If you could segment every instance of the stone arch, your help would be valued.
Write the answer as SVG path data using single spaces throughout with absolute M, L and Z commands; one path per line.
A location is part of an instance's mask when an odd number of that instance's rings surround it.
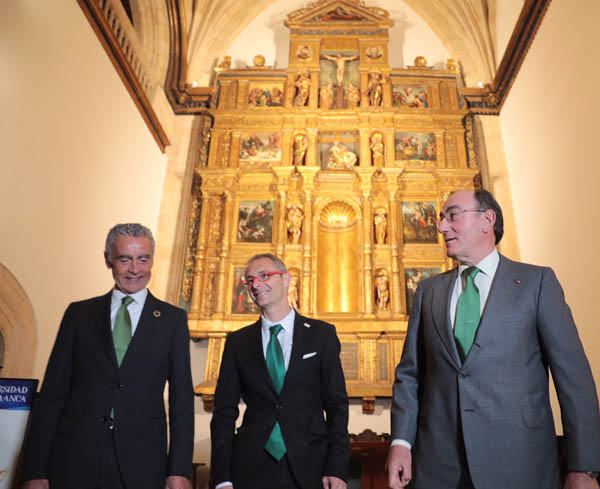
M 0 263 L 0 330 L 5 348 L 3 368 L 0 372 L 0 376 L 5 377 L 27 378 L 32 376 L 37 349 L 37 330 L 34 312 L 29 299 L 25 291 L 18 281 L 7 268 Z

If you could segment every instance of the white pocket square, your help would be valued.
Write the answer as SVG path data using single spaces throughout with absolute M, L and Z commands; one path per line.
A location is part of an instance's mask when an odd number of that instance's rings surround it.
M 310 353 L 304 354 L 302 358 L 305 359 L 311 358 L 312 357 L 318 354 L 316 353 L 318 352 L 314 352 Z

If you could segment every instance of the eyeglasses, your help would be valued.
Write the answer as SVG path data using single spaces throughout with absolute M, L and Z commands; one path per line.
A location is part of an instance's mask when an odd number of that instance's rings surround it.
M 456 222 L 461 215 L 468 212 L 476 212 L 481 213 L 486 211 L 486 209 L 468 209 L 460 211 L 451 210 L 448 214 L 440 213 L 437 223 L 439 226 L 445 218 L 450 224 Z
M 242 279 L 243 284 L 247 286 L 251 286 L 256 279 L 258 282 L 265 282 L 269 280 L 271 276 L 276 275 L 284 274 L 288 272 L 282 271 L 270 271 L 266 272 L 262 272 L 255 276 L 248 276 Z

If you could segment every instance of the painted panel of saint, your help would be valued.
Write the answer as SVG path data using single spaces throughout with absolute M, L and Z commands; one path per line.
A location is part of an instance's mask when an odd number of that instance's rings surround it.
M 247 292 L 247 288 L 242 281 L 244 269 L 246 267 L 235 267 L 234 270 L 232 298 L 231 310 L 232 314 L 249 314 L 260 313 L 259 309 L 249 296 Z
M 256 243 L 267 243 L 271 242 L 272 235 L 273 215 L 274 205 L 272 201 L 241 201 L 239 205 L 237 235 L 237 242 Z
M 428 133 L 399 132 L 395 134 L 395 144 L 396 160 L 436 160 L 436 155 L 435 134 Z
M 248 104 L 251 107 L 260 107 L 283 106 L 283 83 L 279 84 L 269 83 L 249 83 Z
M 440 273 L 441 269 L 439 268 L 406 268 L 405 272 L 406 298 L 407 314 L 411 314 L 414 299 L 418 284 L 422 280 L 431 277 Z
M 421 108 L 428 108 L 429 106 L 427 88 L 424 86 L 399 86 L 393 85 L 393 105 L 398 106 Z
M 402 202 L 402 214 L 404 243 L 438 243 L 438 235 L 436 227 L 436 209 L 435 202 Z
M 274 162 L 281 161 L 281 134 L 277 133 L 254 133 L 252 134 L 242 134 L 241 139 L 239 160 L 248 162 L 255 161 L 270 161 Z

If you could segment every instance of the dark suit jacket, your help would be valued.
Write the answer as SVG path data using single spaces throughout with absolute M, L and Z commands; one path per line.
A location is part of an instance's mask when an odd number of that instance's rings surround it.
M 163 489 L 167 475 L 190 476 L 193 448 L 193 389 L 190 371 L 189 348 L 189 334 L 185 312 L 148 294 L 138 325 L 120 368 L 117 364 L 112 338 L 110 320 L 111 293 L 103 296 L 71 304 L 65 312 L 47 368 L 39 399 L 35 403 L 30 432 L 26 446 L 23 479 L 48 478 L 52 489 L 84 489 L 97 480 L 104 452 L 112 448 L 110 435 L 114 433 L 115 451 L 127 489 Z M 170 441 L 167 447 L 167 425 L 163 394 L 166 381 L 169 381 L 169 413 Z M 109 430 L 111 410 L 114 406 L 115 417 L 114 430 Z
M 461 427 L 471 476 L 475 486 L 487 489 L 556 489 L 559 485 L 555 432 L 548 391 L 549 368 L 552 374 L 559 398 L 568 456 L 568 469 L 575 471 L 600 470 L 600 418 L 594 381 L 571 314 L 558 280 L 551 269 L 515 262 L 501 257 L 474 343 L 464 363 L 460 361 L 455 344 L 449 311 L 450 297 L 458 271 L 453 270 L 422 282 L 418 288 L 401 361 L 397 367 L 392 410 L 392 437 L 413 443 L 414 487 L 420 489 L 455 487 L 460 474 L 458 452 L 459 431 Z
M 270 476 L 272 468 L 264 447 L 276 421 L 280 423 L 291 468 L 302 489 L 322 488 L 321 478 L 325 475 L 345 479 L 349 461 L 348 402 L 340 359 L 340 344 L 333 325 L 304 317 L 296 312 L 291 357 L 281 394 L 277 394 L 269 374 L 263 352 L 260 321 L 228 335 L 224 351 L 215 396 L 215 407 L 211 423 L 212 454 L 211 467 L 215 483 L 232 481 L 235 489 L 254 488 Z M 240 397 L 246 403 L 246 409 L 241 427 L 234 435 Z M 317 353 L 307 358 L 302 358 L 310 353 Z

